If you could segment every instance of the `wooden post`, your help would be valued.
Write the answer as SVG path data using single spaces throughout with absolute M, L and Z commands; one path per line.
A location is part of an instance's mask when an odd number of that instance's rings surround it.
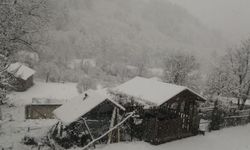
M 154 135 L 153 139 L 155 143 L 155 144 L 159 144 L 158 141 L 159 143 L 158 138 L 158 118 L 155 118 L 154 121 L 154 126 L 155 124 L 154 129 Z
M 121 125 L 136 113 L 134 112 L 129 113 L 126 117 L 127 118 L 125 118 L 119 123 L 112 128 L 106 132 L 101 136 L 92 141 L 82 148 L 82 150 L 84 150 L 88 148 L 89 146 L 93 144 L 97 141 L 101 139 L 107 135 Z
M 1 132 L 1 127 L 2 125 L 1 126 L 3 118 L 2 116 L 1 105 L 0 107 L 0 130 Z
M 117 130 L 117 142 L 120 142 L 120 127 L 118 127 Z M 117 123 L 119 123 L 121 119 L 120 113 L 118 108 L 117 110 Z
M 194 108 L 195 110 L 195 100 L 192 100 L 192 110 L 191 114 L 192 112 L 191 117 L 191 129 L 192 133 L 194 133 L 194 129 L 195 125 L 194 126 L 195 120 L 194 121 L 195 118 L 195 113 L 194 115 L 195 111 Z
M 59 123 L 58 121 L 55 125 L 53 125 L 49 132 L 49 134 L 54 136 L 54 133 Z
M 94 138 L 92 134 L 88 125 L 87 124 L 86 120 L 84 118 L 83 120 L 85 125 L 90 135 L 92 140 L 94 140 Z
M 57 136 L 59 136 L 60 138 L 61 134 L 60 136 L 61 132 L 62 123 L 60 121 L 59 124 L 57 126 L 58 131 L 57 132 Z
M 4 120 L 3 119 L 2 110 L 1 109 L 1 105 L 0 108 L 0 121 Z
M 113 110 L 111 121 L 109 130 L 110 129 L 111 129 L 114 125 L 116 114 L 116 108 L 117 110 L 116 106 Z M 110 144 L 112 139 L 112 131 L 111 131 L 108 136 L 108 140 L 107 144 Z

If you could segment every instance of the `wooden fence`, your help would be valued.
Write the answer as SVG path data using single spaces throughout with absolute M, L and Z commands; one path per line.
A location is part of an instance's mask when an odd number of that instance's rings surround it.
M 250 123 L 250 109 L 246 110 L 244 110 L 236 111 L 234 115 L 227 116 L 223 117 L 223 121 L 221 122 L 220 127 L 228 127 L 242 125 L 249 123 Z
M 236 108 L 226 110 L 219 108 L 214 108 L 212 109 L 203 109 L 201 110 L 202 118 L 206 120 L 210 120 L 211 121 L 210 128 L 211 126 L 210 130 L 219 130 L 217 129 L 228 127 L 242 125 L 249 123 L 250 123 L 250 109 L 243 110 L 239 110 L 235 109 Z

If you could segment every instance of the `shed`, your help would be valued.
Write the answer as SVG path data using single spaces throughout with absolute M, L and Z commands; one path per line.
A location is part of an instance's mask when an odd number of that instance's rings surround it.
M 25 106 L 25 118 L 28 119 L 54 119 L 54 116 L 52 112 L 56 109 L 62 105 L 62 100 L 55 99 L 43 98 L 32 98 L 32 103 Z
M 177 139 L 194 135 L 198 133 L 199 124 L 198 109 L 199 102 L 204 102 L 206 99 L 197 93 L 187 87 L 161 82 L 154 80 L 140 77 L 136 77 L 111 90 L 116 100 L 124 106 L 128 110 L 133 109 L 138 110 L 139 117 L 142 121 L 141 125 L 132 124 L 132 130 L 134 127 L 134 132 L 139 131 L 135 136 L 153 144 L 158 144 Z M 141 131 L 148 131 L 146 132 L 139 132 Z
M 12 64 L 7 68 L 7 72 L 11 75 L 13 79 L 12 81 L 12 85 L 14 85 L 14 90 L 19 91 L 25 91 L 29 88 L 34 84 L 33 81 L 33 75 L 35 74 L 35 70 L 34 70 L 19 62 L 17 62 Z
M 115 107 L 117 107 L 123 110 L 125 110 L 125 108 L 116 102 L 97 92 L 92 90 L 88 90 L 88 91 L 76 97 L 64 104 L 53 112 L 57 119 L 59 119 L 63 124 L 67 126 L 76 121 L 89 112 L 90 113 L 94 113 L 90 111 L 92 111 L 99 105 L 101 105 L 104 103 L 108 103 Z M 108 110 L 103 108 L 103 110 L 98 110 L 98 113 L 107 113 L 106 111 L 114 110 L 112 109 Z
M 61 122 L 57 125 L 56 129 L 60 134 L 53 135 L 57 142 L 66 148 L 72 147 L 74 145 L 83 146 L 87 144 L 87 139 L 93 141 L 110 130 L 112 119 L 115 117 L 114 114 L 120 114 L 125 111 L 125 108 L 118 103 L 110 99 L 104 95 L 92 90 L 88 90 L 88 91 L 76 97 L 64 104 L 53 112 L 55 116 Z M 85 140 L 81 140 L 84 136 L 88 136 L 88 138 L 85 137 Z M 67 146 L 63 141 L 68 140 Z M 52 133 L 58 133 L 57 131 Z M 63 136 L 64 133 L 67 136 Z

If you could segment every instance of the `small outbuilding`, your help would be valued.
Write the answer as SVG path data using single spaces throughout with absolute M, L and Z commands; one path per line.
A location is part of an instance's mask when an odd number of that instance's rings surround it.
M 198 133 L 199 125 L 199 120 L 198 111 L 199 103 L 207 100 L 197 93 L 187 87 L 161 82 L 154 80 L 140 77 L 136 77 L 111 90 L 111 92 L 114 97 L 114 99 L 126 108 L 126 110 L 136 110 L 138 117 L 130 122 L 132 132 L 134 137 L 145 141 L 154 144 L 160 144 L 169 141 L 195 135 Z
M 112 127 L 119 123 L 118 118 L 126 109 L 118 103 L 101 94 L 98 92 L 90 90 L 76 97 L 64 104 L 53 112 L 55 116 L 60 122 L 56 125 L 51 133 L 54 140 L 64 148 L 69 148 L 75 145 L 82 147 L 88 144 L 94 143 L 101 140 L 103 141 L 107 141 L 109 136 L 108 135 L 112 131 Z M 110 140 L 112 139 L 110 134 Z
M 21 63 L 17 62 L 12 64 L 7 68 L 7 72 L 11 75 L 12 79 L 11 85 L 12 84 L 13 85 L 13 89 L 16 91 L 25 91 L 29 88 L 34 84 L 33 79 L 34 73 L 35 75 L 35 70 L 32 69 Z
M 28 119 L 54 119 L 54 116 L 53 111 L 62 105 L 62 100 L 55 99 L 43 98 L 32 98 L 32 103 L 25 106 L 25 118 Z

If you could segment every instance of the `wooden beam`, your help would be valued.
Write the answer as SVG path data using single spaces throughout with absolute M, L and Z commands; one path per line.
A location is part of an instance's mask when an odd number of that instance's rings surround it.
M 120 142 L 120 127 L 118 127 L 117 130 L 117 142 Z M 121 118 L 119 109 L 117 109 L 117 122 L 120 122 Z
M 131 117 L 135 114 L 134 110 L 133 112 L 128 113 L 127 117 L 125 118 L 119 123 L 109 130 L 99 137 L 89 143 L 85 146 L 84 146 L 82 150 L 85 150 L 86 149 L 91 145 L 97 141 L 101 139 L 107 135 L 121 125 Z
M 55 129 L 56 129 L 58 124 L 60 123 L 58 121 L 55 125 L 54 124 L 50 130 L 49 129 L 49 134 L 53 135 L 55 131 Z
M 85 125 L 90 135 L 92 140 L 94 140 L 94 138 L 92 134 L 88 125 L 87 124 L 86 120 L 84 118 L 83 120 Z
M 113 110 L 111 121 L 109 130 L 110 129 L 114 126 L 114 124 L 116 116 L 116 108 L 117 110 L 116 106 Z M 108 136 L 108 140 L 107 144 L 110 144 L 112 139 L 112 132 L 110 132 Z
M 3 115 L 1 114 L 3 114 L 0 106 L 0 121 L 4 120 L 3 119 Z
M 62 122 L 59 122 L 57 126 L 57 130 L 58 128 L 57 132 L 57 136 L 59 136 L 60 138 L 61 134 L 60 135 L 62 128 L 61 130 L 62 124 Z

